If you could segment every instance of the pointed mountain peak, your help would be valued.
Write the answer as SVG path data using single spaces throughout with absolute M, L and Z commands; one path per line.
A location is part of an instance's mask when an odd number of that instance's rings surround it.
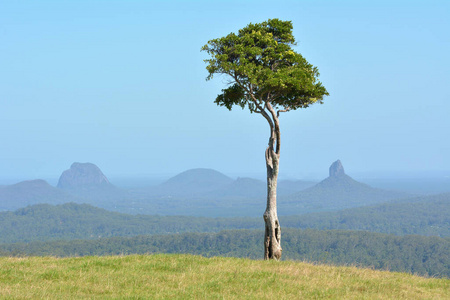
M 343 175 L 345 175 L 344 169 L 342 164 L 340 160 L 337 160 L 330 166 L 329 171 L 329 177 L 339 177 Z

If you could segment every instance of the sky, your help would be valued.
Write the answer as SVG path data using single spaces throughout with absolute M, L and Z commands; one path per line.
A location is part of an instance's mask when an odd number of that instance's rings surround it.
M 211 168 L 231 176 L 265 177 L 264 153 L 269 135 L 268 123 L 259 115 L 238 108 L 229 111 L 212 103 L 227 81 L 226 77 L 217 76 L 211 81 L 206 81 L 207 72 L 203 61 L 208 55 L 199 49 L 211 39 L 222 37 L 247 25 L 275 18 L 292 21 L 297 45 L 294 49 L 320 70 L 320 79 L 330 94 L 321 104 L 283 114 L 280 119 L 282 140 L 280 177 L 302 179 L 325 178 L 332 162 L 340 158 L 348 175 L 363 176 L 450 176 L 450 1 L 214 1 L 62 0 L 16 1 L 0 0 L 0 182 L 42 178 L 56 178 L 74 162 L 90 162 L 95 164 L 109 177 L 169 176 L 193 168 Z

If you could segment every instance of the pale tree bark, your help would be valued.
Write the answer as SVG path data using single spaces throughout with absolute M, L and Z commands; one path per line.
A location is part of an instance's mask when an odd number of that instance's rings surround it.
M 279 167 L 280 147 L 280 140 L 279 113 L 284 112 L 289 110 L 289 108 L 276 112 L 275 111 L 271 104 L 271 96 L 269 92 L 266 101 L 258 100 L 253 93 L 253 88 L 251 83 L 248 88 L 241 85 L 237 79 L 237 77 L 235 77 L 236 82 L 248 92 L 256 108 L 252 111 L 262 115 L 267 121 L 270 127 L 270 136 L 268 145 L 265 154 L 267 173 L 267 202 L 266 209 L 263 215 L 265 223 L 264 252 L 264 259 L 267 260 L 271 259 L 280 260 L 282 255 L 281 240 L 281 228 L 277 214 L 277 183 Z
M 281 259 L 282 252 L 281 243 L 281 229 L 277 214 L 277 183 L 279 167 L 280 135 L 280 131 L 278 119 L 278 115 L 274 111 L 270 104 L 266 104 L 266 108 L 269 110 L 271 117 L 271 122 L 269 122 L 271 129 L 271 135 L 269 140 L 269 144 L 266 150 L 265 154 L 267 173 L 267 202 L 266 209 L 263 215 L 265 223 L 264 254 L 264 260 L 274 259 L 277 260 Z
M 269 146 L 266 150 L 267 183 L 267 205 L 263 217 L 265 222 L 264 255 L 264 260 L 273 259 L 279 260 L 282 254 L 281 241 L 281 229 L 277 214 L 277 184 L 279 160 L 279 156 Z

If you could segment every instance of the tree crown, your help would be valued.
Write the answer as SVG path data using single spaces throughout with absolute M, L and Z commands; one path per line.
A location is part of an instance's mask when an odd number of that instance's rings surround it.
M 306 61 L 302 55 L 295 52 L 292 48 L 296 43 L 292 33 L 292 22 L 275 19 L 270 19 L 262 23 L 250 24 L 239 30 L 238 34 L 231 33 L 224 37 L 211 40 L 201 48 L 212 57 L 205 60 L 209 74 L 207 80 L 212 79 L 215 74 L 225 74 L 231 77 L 230 85 L 218 95 L 214 102 L 231 110 L 233 105 L 238 105 L 243 108 L 248 107 L 251 112 L 261 112 L 269 104 L 276 109 L 284 111 L 307 107 L 316 102 L 322 102 L 323 97 L 329 93 L 318 79 L 319 74 L 318 69 Z

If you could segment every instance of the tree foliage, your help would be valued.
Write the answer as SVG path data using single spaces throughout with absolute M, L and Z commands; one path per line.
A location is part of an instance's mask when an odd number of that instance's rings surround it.
M 231 33 L 224 37 L 211 40 L 201 48 L 212 57 L 205 60 L 209 74 L 208 79 L 212 79 L 215 74 L 224 74 L 229 75 L 231 80 L 230 85 L 217 96 L 215 103 L 231 110 L 233 105 L 237 105 L 243 108 L 247 107 L 252 112 L 263 113 L 269 103 L 275 109 L 282 111 L 293 110 L 306 107 L 316 102 L 322 102 L 323 96 L 329 94 L 318 79 L 319 73 L 318 69 L 306 61 L 304 57 L 292 49 L 296 42 L 292 33 L 292 22 L 275 19 L 270 19 L 265 22 L 249 25 L 242 29 L 237 34 Z

